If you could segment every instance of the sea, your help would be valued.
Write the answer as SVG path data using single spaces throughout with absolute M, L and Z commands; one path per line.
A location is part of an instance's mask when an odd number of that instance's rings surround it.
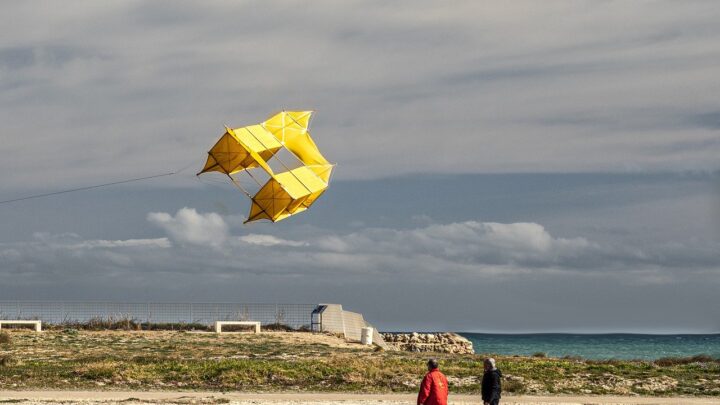
M 538 353 L 551 357 L 577 356 L 587 359 L 633 359 L 654 360 L 665 357 L 689 357 L 702 354 L 720 358 L 720 334 L 690 334 L 668 335 L 633 334 L 567 334 L 563 333 L 541 334 L 507 334 L 459 333 L 472 342 L 476 353 L 531 356 Z

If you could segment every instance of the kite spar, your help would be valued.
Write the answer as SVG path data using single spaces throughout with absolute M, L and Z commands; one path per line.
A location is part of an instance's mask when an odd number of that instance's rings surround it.
M 281 111 L 259 124 L 238 128 L 226 127 L 226 131 L 208 153 L 208 157 L 204 167 L 197 175 L 209 172 L 219 172 L 225 175 L 253 201 L 245 223 L 265 219 L 276 222 L 303 211 L 310 207 L 324 192 L 328 187 L 334 165 L 328 162 L 320 152 L 310 135 L 308 128 L 313 111 Z M 253 196 L 234 176 L 245 172 L 256 184 L 259 188 Z M 281 159 L 278 153 L 284 149 L 297 161 L 289 165 Z M 268 179 L 263 185 L 252 172 L 261 170 Z M 280 164 L 280 168 L 276 174 L 270 163 Z

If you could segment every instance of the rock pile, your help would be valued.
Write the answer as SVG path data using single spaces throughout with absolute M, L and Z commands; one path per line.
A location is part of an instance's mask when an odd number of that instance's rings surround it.
M 474 354 L 474 350 L 471 342 L 467 339 L 455 333 L 448 332 L 434 333 L 382 333 L 382 337 L 390 349 L 415 352 L 435 352 L 446 353 L 469 354 Z

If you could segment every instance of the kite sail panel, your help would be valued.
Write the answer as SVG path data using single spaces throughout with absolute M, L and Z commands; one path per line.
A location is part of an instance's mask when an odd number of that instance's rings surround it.
M 234 129 L 226 127 L 226 131 L 208 153 L 206 164 L 198 175 L 213 171 L 225 174 L 252 199 L 252 203 L 247 222 L 265 219 L 276 222 L 307 209 L 318 199 L 328 187 L 334 165 L 325 159 L 310 136 L 308 128 L 313 111 L 283 111 L 272 116 L 262 123 Z M 253 196 L 232 176 L 244 172 L 257 183 L 259 189 Z M 278 152 L 283 148 L 298 160 L 289 165 L 280 160 Z M 249 169 L 262 169 L 269 178 L 266 183 L 261 185 Z M 267 162 L 273 159 L 279 160 L 284 171 L 275 173 Z
M 248 222 L 263 218 L 272 220 L 273 222 L 302 211 L 306 209 L 327 189 L 328 185 L 312 171 L 304 166 L 272 176 L 252 198 L 253 202 L 251 213 L 248 218 Z
M 308 130 L 309 121 L 312 115 L 312 111 L 291 112 L 283 111 L 271 117 L 262 124 L 271 133 L 292 153 L 305 165 L 327 165 L 329 163 L 322 155 L 312 139 Z
M 217 171 L 229 175 L 246 169 L 260 166 L 266 170 L 270 170 L 266 163 L 282 146 L 275 138 L 260 126 L 245 127 L 236 129 L 226 128 L 226 132 L 208 153 L 208 159 L 200 174 L 210 171 Z

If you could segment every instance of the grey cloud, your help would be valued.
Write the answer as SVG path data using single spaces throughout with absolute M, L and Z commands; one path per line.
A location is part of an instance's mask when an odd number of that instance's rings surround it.
M 668 155 L 685 152 L 686 153 L 692 153 L 693 151 L 713 149 L 720 146 L 720 138 L 715 134 L 701 134 L 700 136 L 688 137 L 689 139 L 678 140 L 673 142 L 649 148 L 648 152 L 652 153 Z
M 218 300 L 272 302 L 300 302 L 337 301 L 361 311 L 383 328 L 540 331 L 577 330 L 673 331 L 678 329 L 706 331 L 717 306 L 716 293 L 720 263 L 717 239 L 689 238 L 656 239 L 642 223 L 633 223 L 634 233 L 595 239 L 597 232 L 552 231 L 534 222 L 486 222 L 467 220 L 438 223 L 427 217 L 403 227 L 350 228 L 345 231 L 282 222 L 271 225 L 242 226 L 240 217 L 182 208 L 174 212 L 157 212 L 146 217 L 151 232 L 136 236 L 126 232 L 123 239 L 112 237 L 113 230 L 106 231 L 107 237 L 88 240 L 74 233 L 35 233 L 30 240 L 0 243 L 0 293 L 7 299 Z M 654 207 L 641 204 L 636 207 L 654 223 L 659 213 L 677 210 L 677 205 Z M 491 316 L 477 310 L 490 301 L 502 304 L 497 314 Z M 442 311 L 428 307 L 425 297 L 431 293 L 442 306 Z M 680 216 L 666 225 L 677 229 L 691 217 Z M 558 316 L 540 320 L 543 313 L 552 313 Z M 583 211 L 594 218 L 598 211 Z M 669 304 L 667 296 L 679 297 Z M 681 318 L 688 308 L 697 308 Z
M 0 252 L 16 269 L 49 266 L 52 272 L 61 272 L 72 263 L 80 268 L 113 269 L 122 268 L 129 272 L 190 272 L 200 267 L 213 274 L 221 275 L 235 272 L 287 276 L 314 274 L 331 277 L 339 272 L 344 277 L 361 279 L 369 274 L 392 279 L 421 274 L 427 277 L 446 277 L 473 278 L 477 276 L 511 278 L 526 274 L 553 274 L 557 272 L 627 277 L 641 284 L 650 281 L 667 283 L 690 272 L 719 271 L 720 261 L 716 254 L 720 246 L 711 243 L 688 246 L 680 243 L 645 246 L 600 244 L 581 237 L 565 238 L 552 236 L 542 225 L 534 223 L 486 223 L 474 221 L 431 225 L 408 229 L 370 228 L 346 234 L 318 230 L 302 239 L 289 239 L 270 234 L 253 233 L 232 236 L 229 226 L 220 215 L 213 213 L 198 213 L 195 209 L 183 208 L 174 214 L 154 213 L 148 215 L 148 221 L 162 228 L 174 243 L 165 238 L 118 240 L 82 240 L 78 235 L 59 235 L 37 234 L 33 242 L 0 245 Z
M 35 63 L 35 54 L 32 48 L 6 48 L 1 50 L 0 51 L 0 65 L 7 68 L 14 69 L 30 66 Z
M 31 67 L 35 65 L 41 65 L 51 67 L 59 67 L 76 59 L 100 57 L 101 54 L 84 49 L 60 45 L 49 45 L 47 46 L 28 46 L 0 48 L 0 68 L 5 68 L 13 70 L 17 70 Z
M 145 2 L 134 5 L 127 12 L 128 14 L 135 23 L 141 26 L 158 26 L 162 27 L 182 25 L 184 23 L 189 23 L 203 15 L 202 11 L 205 6 L 212 7 L 210 4 L 200 6 L 189 2 L 183 2 L 182 6 L 178 7 L 160 3 L 149 2 Z
M 149 257 L 164 256 L 163 252 L 172 246 L 166 238 L 119 240 L 85 240 L 74 234 L 58 234 L 36 233 L 32 241 L 0 244 L 0 255 L 4 260 L 4 271 L 0 275 L 8 285 L 27 284 L 43 284 L 47 282 L 60 282 L 67 279 L 92 278 L 123 274 L 132 275 L 135 263 L 141 263 Z
M 661 159 L 642 152 L 669 145 L 687 129 L 663 118 L 669 110 L 692 116 L 683 107 L 691 104 L 700 111 L 714 111 L 713 85 L 716 68 L 717 10 L 705 4 L 668 2 L 661 5 L 600 3 L 536 5 L 458 3 L 450 9 L 427 1 L 403 4 L 323 3 L 204 4 L 178 3 L 171 8 L 151 3 L 114 3 L 99 7 L 49 7 L 38 11 L 21 4 L 4 8 L 2 58 L 9 73 L 0 78 L 3 140 L 2 151 L 10 157 L 0 162 L 0 173 L 7 173 L 31 153 L 40 164 L 0 178 L 5 185 L 52 184 L 43 173 L 52 167 L 64 185 L 101 181 L 120 171 L 132 175 L 188 164 L 207 148 L 224 124 L 238 125 L 255 122 L 280 107 L 318 109 L 314 127 L 318 143 L 332 160 L 339 162 L 338 178 L 372 178 L 419 172 L 617 171 L 631 166 L 649 170 L 718 169 L 716 144 L 703 150 L 672 151 Z M 32 148 L 25 140 L 28 122 L 32 122 L 37 143 L 52 143 L 54 148 Z M 34 19 L 44 21 L 43 29 L 29 32 L 25 27 Z M 699 117 L 699 125 L 713 125 L 711 117 Z M 357 151 L 374 151 L 373 161 Z M 644 108 L 648 115 L 638 118 L 632 114 Z
M 550 266 L 554 260 L 561 261 L 565 258 L 592 247 L 591 243 L 582 238 L 553 238 L 542 226 L 532 223 L 517 223 L 509 224 L 469 222 L 430 226 L 408 230 L 378 229 L 367 229 L 360 232 L 319 241 L 317 245 L 341 253 L 383 254 L 403 258 L 425 256 L 460 264 L 519 265 L 536 265 L 542 263 Z
M 534 119 L 518 121 L 522 123 L 535 124 L 552 127 L 558 127 L 567 126 L 575 128 L 592 128 L 615 131 L 633 130 L 638 131 L 661 131 L 670 129 L 674 130 L 693 129 L 720 129 L 720 112 L 713 112 L 698 114 L 694 114 L 685 110 L 636 108 L 622 111 L 616 111 L 611 114 L 601 111 L 582 111 L 571 115 L 557 116 L 547 116 Z M 659 145 L 669 151 L 676 150 L 676 146 L 671 141 Z M 678 134 L 676 143 L 681 144 L 687 141 L 682 139 L 685 134 Z M 709 140 L 702 145 L 696 147 L 714 147 Z
M 73 249 L 87 249 L 98 248 L 102 249 L 117 248 L 151 247 L 152 248 L 167 248 L 171 247 L 171 244 L 167 238 L 155 238 L 153 239 L 140 239 L 118 240 L 86 240 L 76 244 L 72 244 L 68 245 L 68 248 Z
M 504 80 L 511 81 L 537 79 L 566 76 L 572 74 L 589 73 L 596 70 L 602 70 L 607 69 L 597 63 L 591 63 L 587 62 L 578 64 L 565 64 L 537 65 L 529 64 L 525 66 L 519 65 L 512 65 L 489 69 L 484 69 L 476 71 L 460 73 L 449 76 L 443 80 L 444 84 L 465 86 L 487 83 L 494 83 Z
M 675 326 L 696 315 L 694 326 L 710 317 L 694 308 L 716 308 L 719 221 L 717 121 L 719 10 L 715 2 L 490 2 L 457 2 L 451 7 L 431 1 L 376 2 L 191 3 L 58 3 L 39 7 L 27 1 L 3 5 L 0 45 L 0 179 L 6 199 L 158 173 L 203 162 L 205 152 L 226 125 L 256 123 L 278 108 L 316 108 L 312 130 L 322 151 L 338 165 L 337 180 L 333 186 L 313 210 L 281 224 L 241 226 L 247 203 L 232 190 L 204 187 L 190 172 L 120 188 L 73 194 L 5 206 L 0 261 L 0 294 L 24 298 L 52 296 L 125 299 L 124 295 L 196 299 L 310 300 L 335 298 L 383 316 L 391 305 L 398 318 L 419 324 L 421 299 L 431 289 L 457 310 L 475 311 L 477 290 L 509 306 L 493 321 L 535 325 L 549 317 L 523 315 L 538 302 L 549 312 L 585 318 L 576 307 L 604 320 L 601 310 L 616 314 L 616 325 L 631 326 L 634 319 L 651 319 L 663 326 L 665 313 L 682 313 Z M 618 172 L 651 173 L 645 177 L 571 174 L 567 172 Z M 677 180 L 688 170 L 712 174 L 703 178 Z M 672 291 L 683 300 L 668 304 Z M 574 305 L 557 304 L 570 296 Z M 626 311 L 631 304 L 645 312 Z
M 702 113 L 690 117 L 687 121 L 689 124 L 693 124 L 701 127 L 715 130 L 720 129 L 720 111 L 714 111 L 712 112 Z
M 238 239 L 243 242 L 256 245 L 267 246 L 304 246 L 308 244 L 306 242 L 292 241 L 276 237 L 272 235 L 252 234 L 241 236 Z
M 408 230 L 370 229 L 357 233 L 320 239 L 316 245 L 326 250 L 349 255 L 384 255 L 395 258 L 431 258 L 444 269 L 460 268 L 467 269 L 475 268 L 480 271 L 483 267 L 500 266 L 529 269 L 562 269 L 571 271 L 630 272 L 646 269 L 718 269 L 720 261 L 715 253 L 720 247 L 714 243 L 687 245 L 680 243 L 669 243 L 645 246 L 632 246 L 617 244 L 600 244 L 581 237 L 571 238 L 559 238 L 551 236 L 541 225 L 534 223 L 513 223 L 509 224 L 468 222 L 436 225 Z M 422 267 L 420 263 L 414 264 L 407 263 L 405 268 Z

